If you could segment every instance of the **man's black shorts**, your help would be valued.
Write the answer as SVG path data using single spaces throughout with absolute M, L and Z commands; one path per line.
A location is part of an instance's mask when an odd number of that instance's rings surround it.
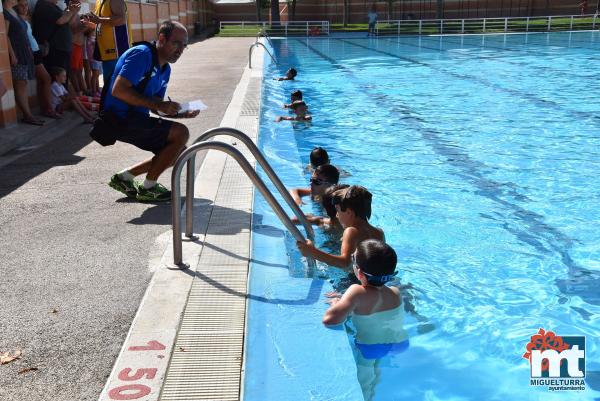
M 157 154 L 167 145 L 169 132 L 173 124 L 171 120 L 166 120 L 139 113 L 130 113 L 117 139 L 123 142 L 129 143 L 143 150 L 149 151 Z

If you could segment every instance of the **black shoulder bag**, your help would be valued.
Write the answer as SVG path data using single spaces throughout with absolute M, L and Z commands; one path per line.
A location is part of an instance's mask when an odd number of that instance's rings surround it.
M 100 110 L 91 130 L 89 134 L 96 142 L 103 146 L 113 145 L 118 138 L 118 131 L 127 129 L 127 124 L 113 112 L 109 110 L 104 110 L 104 100 L 108 91 L 103 90 L 100 102 Z M 150 48 L 152 52 L 152 64 L 150 69 L 145 73 L 143 78 L 138 85 L 134 86 L 134 89 L 141 94 L 143 94 L 151 78 L 155 68 L 159 68 L 156 48 L 153 43 L 145 42 L 135 42 L 133 46 L 144 45 Z M 128 114 L 133 111 L 133 106 L 129 106 Z

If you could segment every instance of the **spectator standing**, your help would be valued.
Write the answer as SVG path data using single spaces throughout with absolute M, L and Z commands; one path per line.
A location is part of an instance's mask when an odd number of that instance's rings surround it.
M 32 20 L 33 30 L 33 34 L 41 48 L 48 49 L 47 54 L 44 58 L 44 65 L 49 72 L 52 67 L 59 67 L 69 71 L 72 40 L 71 30 L 69 24 L 79 11 L 81 4 L 78 0 L 71 1 L 63 12 L 57 4 L 59 0 L 38 0 L 35 7 Z
M 71 74 L 72 78 L 71 83 L 75 91 L 78 95 L 82 95 L 87 91 L 87 87 L 83 77 L 83 65 L 84 53 L 85 37 L 84 33 L 88 28 L 87 24 L 92 24 L 85 21 L 85 22 L 81 20 L 78 13 L 70 22 L 70 27 L 72 35 L 72 49 L 70 61 Z
M 131 45 L 132 41 L 129 18 L 125 0 L 96 0 L 96 4 L 95 13 L 89 13 L 86 18 L 92 23 L 97 24 L 96 35 L 96 41 L 99 52 L 99 57 L 102 62 L 102 70 L 104 82 L 109 82 L 111 78 L 118 59 Z
M 30 45 L 33 52 L 34 68 L 35 77 L 37 84 L 37 94 L 40 105 L 41 113 L 45 116 L 51 118 L 60 118 L 53 109 L 51 103 L 51 79 L 49 74 L 43 64 L 43 55 L 35 38 L 33 36 L 32 29 L 29 21 L 30 17 L 28 0 L 18 0 L 17 4 L 14 8 L 19 16 L 24 20 L 27 25 L 27 33 Z
M 94 50 L 96 42 L 95 37 L 96 25 L 90 22 L 87 22 L 88 28 L 85 33 L 84 60 L 83 62 L 84 66 L 84 75 L 86 86 L 88 89 L 88 95 L 100 97 L 99 86 L 99 76 L 102 66 L 101 62 L 94 59 Z
M 378 17 L 375 4 L 373 4 L 370 11 L 368 13 L 368 36 L 371 34 L 375 34 L 375 28 L 377 21 Z
M 24 20 L 21 19 L 13 8 L 17 4 L 15 0 L 2 0 L 3 14 L 5 19 L 8 38 L 8 46 L 12 77 L 14 86 L 15 100 L 23 114 L 22 122 L 34 125 L 43 125 L 44 121 L 35 118 L 31 111 L 28 100 L 28 89 L 27 91 L 28 80 L 32 80 L 34 76 L 34 65 L 33 52 L 31 48 L 27 34 L 27 26 Z

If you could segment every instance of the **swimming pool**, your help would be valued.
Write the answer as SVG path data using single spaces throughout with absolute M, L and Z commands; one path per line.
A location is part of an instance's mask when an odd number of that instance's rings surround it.
M 404 329 L 410 334 L 410 348 L 402 354 L 381 360 L 374 400 L 521 400 L 554 399 L 591 400 L 600 398 L 600 234 L 600 187 L 596 176 L 600 168 L 600 104 L 597 100 L 600 35 L 596 32 L 546 34 L 426 37 L 298 39 L 274 40 L 274 48 L 281 65 L 265 66 L 259 139 L 261 149 L 287 186 L 305 186 L 309 176 L 303 168 L 314 145 L 326 147 L 334 164 L 352 173 L 341 182 L 364 185 L 374 194 L 372 224 L 384 228 L 387 240 L 398 252 L 401 283 L 414 286 L 408 291 L 417 314 L 407 314 Z M 320 321 L 325 308 L 323 293 L 331 289 L 339 275 L 323 266 L 308 272 L 288 234 L 258 194 L 254 206 L 253 243 L 244 386 L 245 400 L 358 400 L 363 397 L 357 382 L 350 332 L 324 328 Z M 586 336 L 586 390 L 582 392 L 551 392 L 545 387 L 531 387 L 529 362 L 522 358 L 527 343 L 540 327 L 560 335 Z M 312 123 L 273 123 L 292 89 L 301 89 L 315 119 Z M 300 73 L 295 82 L 279 82 L 268 79 L 295 65 Z M 331 239 L 317 230 L 316 245 L 331 244 Z M 308 200 L 304 212 L 319 212 Z

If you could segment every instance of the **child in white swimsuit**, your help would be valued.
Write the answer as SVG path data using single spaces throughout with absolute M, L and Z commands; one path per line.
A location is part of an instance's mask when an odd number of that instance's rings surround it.
M 352 284 L 341 297 L 336 293 L 329 294 L 331 304 L 323 318 L 323 323 L 328 326 L 341 324 L 350 316 L 356 330 L 355 344 L 359 351 L 357 363 L 357 372 L 365 400 L 369 400 L 373 398 L 379 374 L 378 360 L 391 353 L 397 354 L 409 348 L 408 336 L 403 327 L 404 311 L 400 289 L 396 287 L 389 287 L 384 284 L 395 279 L 397 258 L 395 251 L 390 246 L 379 240 L 366 240 L 359 243 L 354 256 L 353 265 L 354 273 L 361 284 Z

